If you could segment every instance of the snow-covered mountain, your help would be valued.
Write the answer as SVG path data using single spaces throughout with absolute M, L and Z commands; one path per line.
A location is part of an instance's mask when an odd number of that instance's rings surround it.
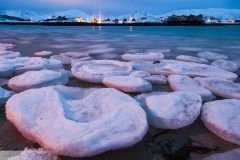
M 154 15 L 150 13 L 142 11 L 136 11 L 126 15 L 118 16 L 106 16 L 102 15 L 100 16 L 102 19 L 111 18 L 109 19 L 114 19 L 116 18 L 120 20 L 128 19 L 129 20 L 130 18 L 134 19 L 139 22 L 161 22 L 161 20 L 168 17 L 168 16 L 175 15 L 192 15 L 190 14 L 197 15 L 202 14 L 206 20 L 209 17 L 214 17 L 223 20 L 240 20 L 240 9 L 227 9 L 215 8 L 211 8 L 209 9 L 196 9 L 182 10 L 178 10 L 172 11 L 168 13 L 160 15 Z M 10 20 L 14 20 L 18 21 L 18 19 L 37 21 L 41 21 L 45 20 L 49 18 L 56 18 L 60 16 L 68 18 L 74 18 L 81 17 L 84 19 L 100 18 L 99 17 L 99 15 L 90 15 L 82 11 L 78 10 L 74 10 L 58 11 L 50 13 L 39 13 L 31 11 L 17 11 L 11 10 L 9 11 L 0 11 L 0 21 Z
M 157 16 L 147 12 L 143 11 L 137 11 L 130 13 L 131 14 L 116 17 L 117 19 L 122 20 L 126 18 L 128 19 L 130 18 L 134 19 L 138 21 L 153 22 L 158 22 L 160 21 L 160 17 Z
M 203 14 L 205 18 L 210 17 L 214 17 L 223 20 L 240 20 L 240 9 L 230 9 L 214 8 L 210 8 L 208 9 L 198 9 L 180 10 L 175 10 L 165 14 L 159 16 L 165 17 L 165 18 L 172 15 L 192 15 L 190 14 L 196 15 Z
M 83 12 L 79 10 L 73 10 L 59 11 L 51 13 L 47 13 L 43 14 L 44 13 L 39 13 L 31 11 L 19 11 L 9 10 L 7 11 L 2 11 L 1 10 L 0 15 L 5 15 L 9 16 L 16 17 L 26 20 L 39 21 L 54 17 L 63 16 L 61 17 L 65 16 L 67 18 L 85 17 L 89 17 L 89 15 L 84 12 Z
M 16 17 L 26 20 L 30 20 L 37 21 L 44 19 L 45 19 L 49 16 L 47 15 L 38 13 L 31 11 L 21 11 L 7 10 L 9 11 L 4 11 L 0 12 L 0 15 L 5 15 L 9 16 Z

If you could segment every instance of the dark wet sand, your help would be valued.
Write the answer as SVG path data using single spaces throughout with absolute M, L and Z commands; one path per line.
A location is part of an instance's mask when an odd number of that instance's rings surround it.
M 240 38 L 235 38 L 239 35 L 239 31 L 233 36 L 234 32 L 230 30 L 230 38 L 223 35 L 219 37 L 203 36 L 199 38 L 192 35 L 192 31 L 184 36 L 177 32 L 167 30 L 166 33 L 161 33 L 156 36 L 154 31 L 149 32 L 152 34 L 144 33 L 132 33 L 121 31 L 124 36 L 121 40 L 117 35 L 109 39 L 108 35 L 97 30 L 92 32 L 92 28 L 85 33 L 85 29 L 81 28 L 75 33 L 70 32 L 68 28 L 63 28 L 62 31 L 54 30 L 56 28 L 51 28 L 50 31 L 46 31 L 47 27 L 39 28 L 34 31 L 26 29 L 10 28 L 0 28 L 0 42 L 17 44 L 15 51 L 19 51 L 26 56 L 32 56 L 32 53 L 39 51 L 46 50 L 52 51 L 56 54 L 67 51 L 86 51 L 102 48 L 104 53 L 92 54 L 95 59 L 119 59 L 121 54 L 128 49 L 141 49 L 170 48 L 171 52 L 165 54 L 167 58 L 174 58 L 176 55 L 183 54 L 195 55 L 196 53 L 189 53 L 176 51 L 175 48 L 179 46 L 183 46 L 195 44 L 195 47 L 201 47 L 210 48 L 216 50 L 220 50 L 219 52 L 231 57 L 231 59 L 240 59 L 239 48 L 232 47 L 233 45 L 240 46 Z M 150 128 L 147 134 L 141 142 L 129 148 L 115 151 L 110 151 L 94 157 L 84 158 L 80 158 L 60 157 L 64 160 L 73 160 L 77 159 L 84 160 L 197 160 L 210 154 L 227 151 L 238 146 L 225 141 L 215 135 L 206 129 L 199 118 L 195 123 L 190 126 L 176 130 L 165 130 Z M 39 147 L 38 144 L 31 142 L 26 139 L 6 120 L 4 106 L 0 106 L 0 150 L 4 151 L 11 150 L 22 150 L 26 147 L 32 148 Z M 102 86 L 85 83 L 79 81 L 73 78 L 68 85 L 78 87 L 102 87 Z M 168 90 L 168 86 L 159 86 L 155 85 L 153 90 Z M 156 37 L 161 37 L 158 41 Z M 111 51 L 111 47 L 116 50 Z M 230 46 L 234 49 L 229 50 Z M 207 32 L 213 32 L 211 29 Z M 104 49 L 107 49 L 105 53 Z M 97 47 L 93 45 L 98 45 Z

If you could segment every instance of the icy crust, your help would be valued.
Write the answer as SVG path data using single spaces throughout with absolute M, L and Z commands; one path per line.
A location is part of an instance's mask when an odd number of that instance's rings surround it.
M 218 77 L 224 79 L 234 80 L 237 78 L 237 74 L 209 65 L 189 62 L 184 62 L 173 60 L 161 60 L 160 63 L 156 63 L 154 64 L 152 63 L 136 62 L 133 63 L 134 69 L 142 70 L 148 72 L 152 74 L 158 74 L 168 76 L 173 74 L 178 75 L 186 75 L 190 77 Z
M 148 108 L 146 105 L 146 98 L 152 96 L 161 95 L 168 94 L 168 92 L 158 92 L 160 91 L 157 92 L 143 93 L 139 95 L 134 97 L 134 98 L 143 108 L 147 114 L 148 116 L 148 111 L 149 113 Z
M 102 83 L 102 79 L 107 76 L 119 76 L 128 75 L 130 74 L 132 70 L 132 66 L 130 63 L 117 61 L 113 60 L 93 60 L 91 61 L 79 62 L 72 66 L 71 70 L 74 76 L 79 79 L 85 81 L 93 83 Z
M 152 75 L 144 77 L 144 79 L 150 82 L 150 83 L 162 85 L 163 84 L 167 84 L 167 78 L 163 75 Z
M 44 57 L 52 55 L 54 53 L 51 51 L 42 51 L 34 53 L 35 56 L 39 56 Z
M 19 155 L 11 157 L 10 157 L 6 160 L 61 160 L 58 157 L 58 156 L 52 154 L 42 149 L 29 149 L 25 148 L 24 151 L 22 151 Z
M 150 49 L 146 50 L 146 52 L 153 53 L 160 53 L 158 52 L 163 53 L 167 53 L 171 51 L 170 49 L 166 48 L 162 48 L 158 49 Z
M 203 101 L 211 101 L 215 99 L 216 97 L 208 90 L 202 87 L 193 79 L 187 76 L 183 75 L 170 75 L 168 78 L 169 85 L 172 90 L 177 91 L 184 91 L 189 92 L 200 95 L 201 96 Z
M 5 47 L 7 49 L 12 49 L 16 46 L 14 44 L 2 43 L 0 43 L 0 47 Z
M 127 147 L 133 145 L 141 140 L 148 130 L 148 126 L 145 113 L 135 100 L 129 96 L 121 92 L 114 89 L 99 89 L 88 94 L 84 94 L 76 99 L 78 97 L 72 97 L 71 89 L 67 92 L 55 87 L 45 87 L 47 88 L 32 89 L 18 94 L 9 99 L 6 105 L 6 116 L 9 121 L 13 123 L 22 134 L 27 138 L 38 143 L 48 151 L 55 154 L 76 157 L 82 157 L 91 156 L 102 153 L 106 151 Z
M 164 57 L 163 53 L 159 52 L 158 53 L 152 52 L 148 52 L 144 53 L 140 53 L 130 54 L 125 54 L 121 55 L 121 58 L 126 61 L 157 61 L 163 59 Z
M 124 92 L 148 92 L 152 91 L 152 85 L 148 82 L 145 80 L 141 78 L 139 78 L 132 76 L 111 76 L 107 77 L 104 77 L 102 83 L 106 86 L 110 88 L 114 88 L 120 90 Z
M 176 49 L 181 51 L 185 51 L 194 52 L 202 51 L 202 48 L 194 47 L 177 47 Z
M 148 117 L 150 124 L 154 126 L 155 127 L 165 129 L 178 129 L 189 125 L 193 123 L 197 118 L 199 116 L 202 105 L 202 100 L 200 96 L 198 95 L 186 92 L 178 91 L 179 92 L 174 92 L 167 94 L 160 95 L 147 97 L 146 99 L 146 103 L 148 112 Z
M 0 46 L 0 51 L 4 51 L 8 49 L 7 48 L 3 46 Z
M 176 60 L 180 61 L 191 62 L 200 63 L 207 64 L 210 62 L 206 59 L 197 57 L 185 55 L 180 55 L 176 57 Z
M 237 71 L 239 67 L 237 63 L 233 61 L 225 60 L 217 60 L 213 62 L 212 61 L 211 65 L 217 67 L 231 72 L 235 72 Z
M 60 84 L 65 85 L 68 83 L 70 75 L 68 73 L 48 70 L 42 70 L 40 71 L 31 71 L 25 72 L 25 73 L 12 78 L 8 81 L 8 87 L 17 92 L 21 92 L 25 90 L 33 88 L 37 88 L 44 87 L 52 85 L 56 85 Z
M 7 78 L 13 75 L 14 71 L 14 67 L 10 64 L 1 63 L 0 61 L 0 78 Z
M 63 52 L 65 53 L 60 53 L 60 55 L 69 57 L 74 58 L 80 58 L 87 57 L 90 55 L 88 53 L 80 52 Z
M 16 58 L 21 56 L 21 53 L 20 52 L 8 51 L 0 51 L 0 58 L 3 59 L 11 59 Z
M 80 62 L 93 60 L 93 58 L 91 57 L 85 57 L 81 58 L 72 58 L 71 62 L 71 66 L 72 66 L 77 63 Z
M 240 154 L 240 148 L 236 148 L 238 149 L 234 149 L 223 153 L 218 153 L 214 154 L 202 159 L 203 160 L 239 160 Z
M 18 67 L 15 71 L 16 74 L 20 74 L 23 73 L 27 71 L 39 70 L 44 69 L 59 69 L 63 68 L 63 64 L 60 61 L 51 59 L 46 59 L 38 57 L 31 57 L 33 58 L 29 58 L 29 60 L 25 63 L 21 65 L 23 66 Z
M 210 61 L 221 60 L 226 60 L 229 58 L 226 56 L 215 52 L 211 52 L 207 51 L 208 52 L 200 52 L 196 55 L 199 56 L 197 57 L 204 58 Z
M 69 65 L 67 64 L 71 64 L 72 58 L 66 56 L 60 55 L 54 55 L 49 58 L 52 59 L 58 60 L 64 64 Z
M 230 99 L 226 99 L 224 100 L 220 100 L 209 102 L 204 104 L 202 110 L 201 118 L 206 127 L 211 131 L 220 137 L 227 141 L 240 145 L 240 118 L 240 100 Z
M 222 79 L 212 78 L 195 78 L 200 85 L 209 90 L 214 94 L 221 97 L 226 98 L 240 99 L 240 87 L 239 83 L 235 83 L 231 81 Z
M 144 71 L 136 70 L 132 70 L 131 74 L 129 75 L 140 78 L 146 77 L 152 75 L 149 73 Z
M 59 69 L 63 68 L 63 64 L 60 61 L 51 59 L 47 59 L 39 57 L 19 57 L 17 58 L 5 60 L 0 60 L 0 65 L 7 65 L 12 67 L 13 69 L 13 73 L 16 75 L 21 74 L 28 71 L 35 71 L 45 69 L 51 69 L 49 70 Z
M 14 93 L 5 89 L 1 87 L 0 88 L 0 106 L 4 104 L 5 104 L 5 103 Z

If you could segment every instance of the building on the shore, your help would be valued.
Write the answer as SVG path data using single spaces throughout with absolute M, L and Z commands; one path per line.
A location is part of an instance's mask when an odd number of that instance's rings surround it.
M 84 22 L 84 19 L 81 17 L 77 17 L 79 18 L 74 18 L 74 22 Z
M 118 18 L 112 20 L 113 23 L 118 23 L 120 21 L 117 19 Z
M 50 17 L 47 19 L 43 21 L 48 22 L 60 22 L 73 21 L 71 19 L 67 18 L 64 16 L 57 16 L 59 17 L 52 16 L 54 17 Z
M 98 20 L 94 18 L 92 19 L 91 19 L 90 23 L 97 23 L 98 21 Z
M 208 24 L 217 24 L 222 22 L 217 18 L 213 17 L 208 17 L 206 21 L 205 19 L 205 23 Z
M 166 22 L 169 23 L 202 23 L 204 21 L 203 16 L 202 14 L 198 15 L 187 15 L 189 16 L 185 15 L 181 15 L 181 16 L 174 15 L 167 17 Z

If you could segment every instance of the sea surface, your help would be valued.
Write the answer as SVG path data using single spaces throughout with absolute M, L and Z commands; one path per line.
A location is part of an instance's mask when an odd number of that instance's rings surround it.
M 95 55 L 96 58 L 103 59 L 118 59 L 120 55 L 129 50 L 138 50 L 143 51 L 149 49 L 171 49 L 171 52 L 166 54 L 166 58 L 173 58 L 179 54 L 193 54 L 195 53 L 184 52 L 180 52 L 175 48 L 180 47 L 197 47 L 207 51 L 216 51 L 232 58 L 240 58 L 239 48 L 240 50 L 240 26 L 160 26 L 148 27 L 144 26 L 130 27 L 125 26 L 119 27 L 115 26 L 109 27 L 105 26 L 101 27 L 77 26 L 70 27 L 66 26 L 61 27 L 57 26 L 18 26 L 0 25 L 0 42 L 17 44 L 16 45 L 15 51 L 20 51 L 23 55 L 27 55 L 31 56 L 34 52 L 45 50 L 49 50 L 57 54 L 61 52 L 72 51 L 77 51 L 88 52 Z
M 170 52 L 164 53 L 166 59 L 175 59 L 176 56 L 181 54 L 190 55 L 195 55 L 199 52 L 187 51 L 183 51 L 176 48 L 181 47 L 192 47 L 201 48 L 202 51 L 211 51 L 220 53 L 228 56 L 232 60 L 237 60 L 240 64 L 240 26 L 170 26 L 148 27 L 116 27 L 96 27 L 78 26 L 71 27 L 67 26 L 61 27 L 57 26 L 29 26 L 7 25 L 0 25 L 0 43 L 11 43 L 16 45 L 13 51 L 19 51 L 24 56 L 33 56 L 33 53 L 40 51 L 53 51 L 55 55 L 64 52 L 72 51 L 87 52 L 95 59 L 120 59 L 121 54 L 131 52 L 143 52 L 150 49 L 170 49 Z M 132 147 L 116 151 L 111 151 L 95 157 L 81 159 L 88 160 L 189 160 L 196 160 L 213 153 L 226 151 L 238 147 L 221 139 L 206 129 L 199 119 L 193 125 L 177 130 L 163 130 L 150 128 L 149 133 L 145 136 L 144 140 Z M 24 138 L 6 119 L 4 109 L 0 109 L 0 150 L 21 150 L 27 147 L 38 147 L 38 145 L 31 142 Z M 73 86 L 83 86 L 88 87 L 89 84 L 81 84 L 76 80 L 70 80 Z M 75 158 L 61 157 L 67 160 Z

